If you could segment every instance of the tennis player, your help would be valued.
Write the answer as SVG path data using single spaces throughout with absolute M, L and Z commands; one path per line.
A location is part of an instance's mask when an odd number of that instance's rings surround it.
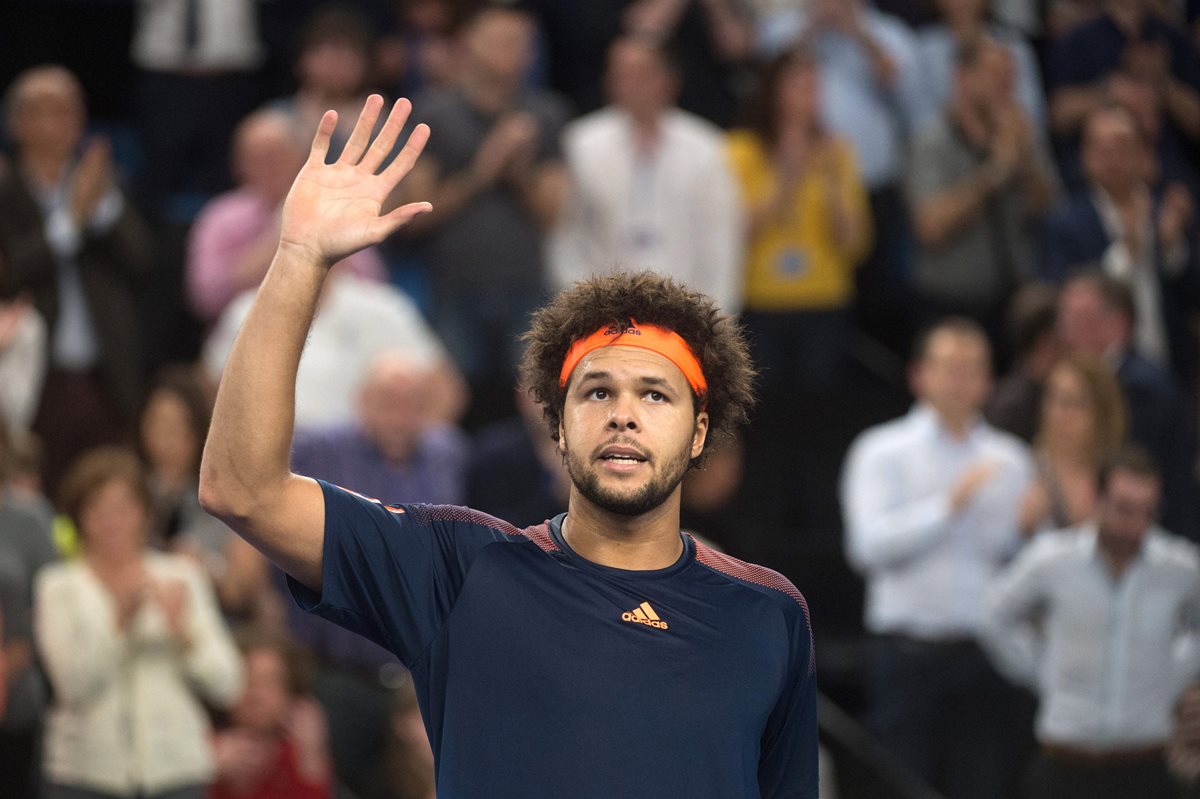
M 741 332 L 708 298 L 652 273 L 610 275 L 577 285 L 537 312 L 528 335 L 522 377 L 543 407 L 573 482 L 567 514 L 524 530 L 467 508 L 381 502 L 289 471 L 295 379 L 302 348 L 330 264 L 384 238 L 430 206 L 419 202 L 382 213 L 385 200 L 416 161 L 430 133 L 417 124 L 399 155 L 383 168 L 412 108 L 401 99 L 371 142 L 384 101 L 371 96 L 336 164 L 324 163 L 337 114 L 328 111 L 284 206 L 279 249 L 230 355 L 221 384 L 202 467 L 201 502 L 290 574 L 290 588 L 301 606 L 388 647 L 411 669 L 435 757 L 439 799 L 752 799 L 807 799 L 818 796 L 814 657 L 807 605 L 795 587 L 779 574 L 720 554 L 679 530 L 681 480 L 714 440 L 747 419 L 753 373 Z

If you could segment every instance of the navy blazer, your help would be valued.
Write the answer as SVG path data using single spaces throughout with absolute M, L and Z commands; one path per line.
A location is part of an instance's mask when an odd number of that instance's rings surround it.
M 1101 258 L 1112 242 L 1103 224 L 1090 192 L 1077 192 L 1058 204 L 1047 216 L 1038 258 L 1038 276 L 1053 285 L 1060 285 L 1074 272 L 1082 268 L 1098 268 Z M 1196 225 L 1190 225 L 1186 234 L 1190 249 L 1187 263 L 1179 275 L 1169 276 L 1163 265 L 1160 252 L 1155 254 L 1156 270 L 1159 279 L 1161 308 L 1167 333 L 1173 370 L 1185 385 L 1194 385 L 1197 374 L 1197 347 L 1194 336 L 1188 328 L 1188 315 L 1200 308 L 1200 269 L 1197 257 L 1198 244 Z M 1156 217 L 1161 195 L 1155 194 L 1153 211 Z

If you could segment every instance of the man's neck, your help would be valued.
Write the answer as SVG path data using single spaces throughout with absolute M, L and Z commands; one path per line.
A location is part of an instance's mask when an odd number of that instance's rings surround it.
M 935 413 L 942 428 L 954 438 L 959 439 L 966 439 L 970 433 L 979 414 L 949 414 L 935 408 Z
M 638 152 L 644 154 L 652 154 L 658 150 L 661 139 L 661 112 L 637 113 L 626 111 L 632 124 L 634 144 Z
M 684 549 L 679 529 L 680 506 L 680 492 L 678 488 L 664 503 L 646 513 L 636 516 L 626 516 L 605 511 L 588 500 L 572 487 L 567 514 L 562 527 L 562 535 L 572 550 L 585 559 L 604 566 L 629 570 L 653 570 L 669 567 L 678 560 Z
M 1116 546 L 1106 539 L 1103 533 L 1098 533 L 1097 543 L 1101 556 L 1115 579 L 1121 579 L 1136 559 L 1140 551 L 1140 547 L 1133 549 Z

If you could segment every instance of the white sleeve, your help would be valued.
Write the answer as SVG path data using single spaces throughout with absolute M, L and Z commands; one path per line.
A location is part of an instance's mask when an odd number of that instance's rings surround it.
M 85 702 L 101 693 L 119 677 L 121 664 L 126 655 L 125 639 L 117 631 L 111 603 L 96 601 L 79 579 L 80 572 L 55 564 L 42 570 L 36 577 L 34 607 L 34 632 L 40 656 L 52 683 L 58 702 L 66 705 Z
M 184 665 L 188 677 L 205 699 L 219 707 L 229 707 L 238 697 L 242 689 L 242 659 L 234 644 L 219 610 L 214 593 L 206 577 L 189 564 L 184 576 L 188 599 L 188 630 L 191 640 L 191 645 L 184 657 Z
M 45 322 L 36 310 L 28 308 L 16 335 L 8 347 L 0 350 L 0 407 L 10 426 L 28 429 L 32 423 L 40 397 L 46 370 L 45 344 L 47 334 Z
M 918 498 L 904 496 L 900 476 L 906 465 L 890 453 L 880 451 L 879 443 L 869 435 L 852 445 L 842 480 L 842 504 L 845 517 L 848 559 L 854 567 L 863 572 L 885 569 L 922 552 L 946 533 L 951 515 L 949 490 Z
M 741 196 L 719 145 L 711 155 L 711 168 L 707 170 L 706 189 L 698 199 L 701 209 L 697 233 L 702 240 L 696 251 L 701 262 L 697 271 L 704 276 L 699 287 L 708 292 L 726 314 L 737 315 L 742 309 L 742 260 L 744 251 Z
M 1027 547 L 1007 569 L 995 578 L 988 591 L 982 643 L 999 670 L 1015 681 L 1036 688 L 1042 647 L 1034 622 L 1047 598 L 1048 544 L 1054 534 L 1048 534 Z

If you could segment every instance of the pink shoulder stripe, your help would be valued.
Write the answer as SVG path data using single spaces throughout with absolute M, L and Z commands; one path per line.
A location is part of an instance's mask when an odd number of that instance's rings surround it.
M 790 580 L 779 573 L 768 568 L 748 563 L 718 551 L 700 542 L 692 536 L 698 563 L 728 576 L 778 591 L 788 596 L 801 606 L 808 632 L 810 645 L 809 668 L 810 673 L 815 671 L 815 652 L 810 613 L 806 599 Z
M 479 511 L 461 506 L 437 505 L 423 508 L 432 520 L 451 521 L 473 524 L 487 527 L 507 535 L 526 538 L 534 543 L 545 552 L 555 552 L 560 550 L 549 532 L 548 522 L 521 530 L 510 523 Z

